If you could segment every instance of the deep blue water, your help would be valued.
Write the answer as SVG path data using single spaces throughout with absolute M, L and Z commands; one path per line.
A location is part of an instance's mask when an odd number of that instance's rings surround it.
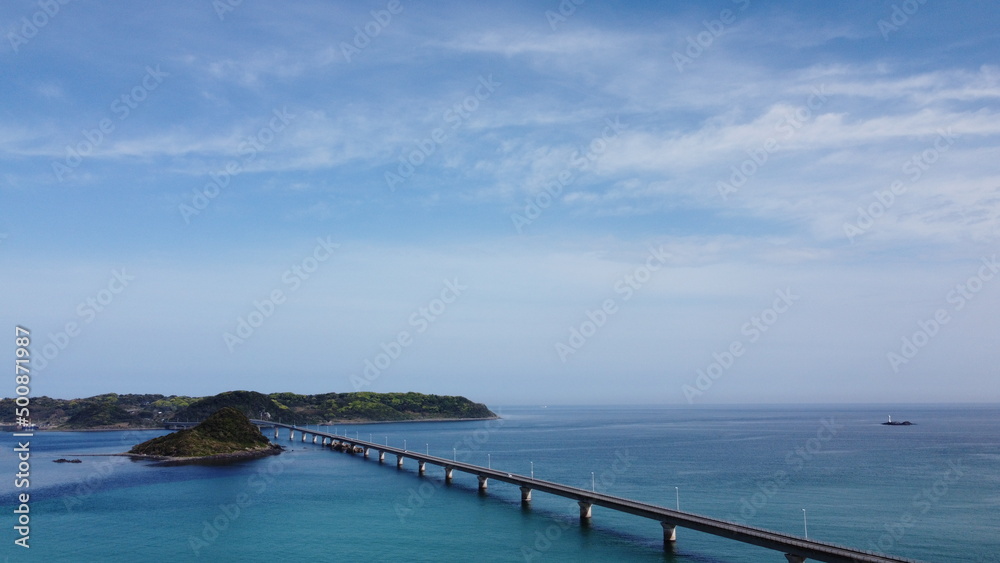
M 503 421 L 385 424 L 341 426 L 336 430 L 414 450 L 525 474 L 621 496 L 673 507 L 679 497 L 681 509 L 799 535 L 804 533 L 803 508 L 809 537 L 926 561 L 1000 563 L 1000 406 L 874 406 L 784 407 L 495 407 Z M 4 561 L 508 561 L 632 561 L 729 562 L 784 561 L 782 554 L 680 528 L 673 552 L 665 553 L 658 523 L 594 506 L 591 525 L 580 527 L 575 502 L 535 492 L 530 509 L 521 509 L 517 487 L 492 481 L 487 495 L 477 494 L 475 477 L 457 472 L 451 486 L 444 485 L 441 468 L 430 466 L 422 478 L 412 461 L 403 469 L 288 439 L 284 433 L 278 441 L 292 449 L 281 456 L 229 465 L 165 467 L 121 458 L 81 456 L 82 464 L 55 464 L 51 460 L 76 454 L 119 452 L 165 431 L 134 432 L 38 433 L 31 439 L 31 550 L 14 546 L 14 437 L 3 432 L 0 461 Z M 909 427 L 880 426 L 888 414 L 918 423 Z

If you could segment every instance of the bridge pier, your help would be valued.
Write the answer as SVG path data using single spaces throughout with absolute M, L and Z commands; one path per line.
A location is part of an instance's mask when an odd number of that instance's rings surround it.
M 783 554 L 789 563 L 804 563 L 810 560 L 861 560 L 885 563 L 903 563 L 902 559 L 889 556 L 880 556 L 847 547 L 837 547 L 821 542 L 800 538 L 791 538 L 785 534 L 741 525 L 602 494 L 582 488 L 555 484 L 550 487 L 546 484 L 541 490 L 568 500 L 576 500 L 580 509 L 581 529 L 590 526 L 593 504 L 598 501 L 606 508 L 660 522 L 663 531 L 664 551 L 671 552 L 676 541 L 676 529 L 678 525 L 692 528 L 702 532 L 752 545 L 759 545 Z M 380 464 L 385 463 L 386 450 L 380 450 L 376 444 L 351 442 L 344 436 L 335 437 L 319 430 L 301 429 L 290 426 L 272 424 L 275 439 L 280 438 L 280 429 L 288 429 L 289 441 L 294 441 L 296 431 L 303 433 L 300 441 L 305 442 L 308 434 L 312 434 L 314 445 L 318 440 L 324 445 L 350 447 L 350 453 L 363 453 L 366 458 L 370 456 L 372 449 L 378 451 Z M 503 480 L 520 486 L 522 510 L 531 512 L 532 487 L 544 483 L 518 475 L 506 474 Z M 444 459 L 427 456 L 430 461 L 423 460 L 418 453 L 413 453 L 421 477 L 426 474 L 426 463 L 443 465 L 446 483 L 451 484 L 456 466 L 448 465 Z M 479 493 L 485 496 L 488 488 L 488 477 L 494 473 L 477 475 Z M 394 447 L 398 469 L 403 469 L 404 459 L 410 452 L 398 453 Z M 463 462 L 462 470 L 474 475 L 477 469 L 487 469 Z M 266 421 L 253 420 L 255 424 L 267 427 Z M 785 552 L 786 548 L 796 552 Z
M 676 529 L 675 525 L 665 521 L 661 521 L 661 525 L 663 529 L 663 533 L 664 547 L 667 548 L 674 542 L 676 542 Z

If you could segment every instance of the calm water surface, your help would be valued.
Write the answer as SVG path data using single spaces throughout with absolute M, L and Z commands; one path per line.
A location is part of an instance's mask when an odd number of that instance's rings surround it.
M 681 509 L 801 536 L 808 526 L 808 537 L 927 561 L 1000 563 L 1000 406 L 810 407 L 675 408 L 659 407 L 495 407 L 503 421 L 385 424 L 338 426 L 338 432 L 414 450 L 506 470 L 671 507 L 679 501 Z M 401 472 L 394 464 L 328 451 L 315 444 L 277 440 L 291 450 L 277 457 L 227 465 L 167 467 L 120 458 L 81 456 L 82 464 L 55 464 L 53 459 L 81 454 L 119 452 L 165 431 L 132 432 L 38 433 L 31 440 L 31 550 L 13 546 L 14 473 L 13 436 L 3 432 L 0 470 L 8 474 L 0 486 L 5 526 L 2 553 L 7 561 L 480 561 L 625 561 L 728 562 L 785 561 L 779 553 L 679 528 L 674 550 L 665 554 L 659 524 L 595 506 L 591 525 L 580 527 L 575 502 L 535 492 L 530 509 L 521 509 L 517 487 L 491 481 L 488 495 L 477 494 L 475 477 L 457 472 L 451 486 L 444 485 L 441 468 L 430 466 L 422 478 L 411 461 Z M 888 413 L 918 423 L 909 427 L 880 426 Z

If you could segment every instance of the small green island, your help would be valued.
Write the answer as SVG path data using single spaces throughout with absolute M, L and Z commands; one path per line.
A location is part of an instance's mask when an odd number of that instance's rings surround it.
M 499 418 L 488 407 L 461 396 L 449 396 L 409 392 L 399 393 L 352 392 L 308 395 L 285 392 L 266 394 L 254 391 L 238 390 L 205 397 L 152 394 L 121 394 L 111 393 L 78 399 L 59 399 L 42 396 L 32 398 L 31 421 L 41 430 L 109 430 L 171 428 L 174 423 L 198 423 L 223 407 L 234 408 L 250 418 L 299 425 L 446 420 L 477 420 Z M 0 400 L 0 425 L 13 430 L 15 425 L 15 406 L 13 397 Z
M 244 459 L 279 454 L 282 450 L 281 446 L 271 443 L 250 420 L 240 411 L 230 407 L 225 407 L 210 415 L 195 427 L 178 431 L 146 441 L 133 447 L 127 454 L 131 456 L 170 460 Z

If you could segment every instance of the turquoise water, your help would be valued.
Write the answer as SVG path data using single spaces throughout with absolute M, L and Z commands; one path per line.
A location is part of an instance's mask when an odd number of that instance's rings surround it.
M 396 446 L 479 464 L 546 479 L 672 507 L 679 497 L 681 509 L 799 535 L 804 534 L 803 507 L 809 537 L 929 561 L 999 562 L 1000 554 L 1000 406 L 733 408 L 599 407 L 499 408 L 503 421 L 338 426 L 337 431 Z M 521 508 L 517 487 L 492 481 L 487 495 L 477 493 L 475 477 L 456 472 L 453 484 L 444 486 L 441 468 L 429 466 L 426 477 L 418 476 L 414 461 L 398 471 L 393 464 L 326 450 L 315 444 L 278 439 L 291 450 L 276 457 L 229 465 L 165 467 L 124 458 L 82 457 L 82 464 L 54 464 L 51 460 L 76 454 L 118 452 L 163 432 L 36 433 L 31 440 L 31 550 L 14 546 L 14 437 L 2 433 L 0 501 L 3 506 L 3 555 L 6 561 L 477 561 L 631 561 L 730 562 L 785 561 L 779 553 L 680 528 L 674 551 L 664 554 L 659 524 L 594 506 L 591 525 L 580 527 L 575 502 L 535 492 L 530 509 Z M 888 414 L 918 423 L 909 427 L 880 426 Z

